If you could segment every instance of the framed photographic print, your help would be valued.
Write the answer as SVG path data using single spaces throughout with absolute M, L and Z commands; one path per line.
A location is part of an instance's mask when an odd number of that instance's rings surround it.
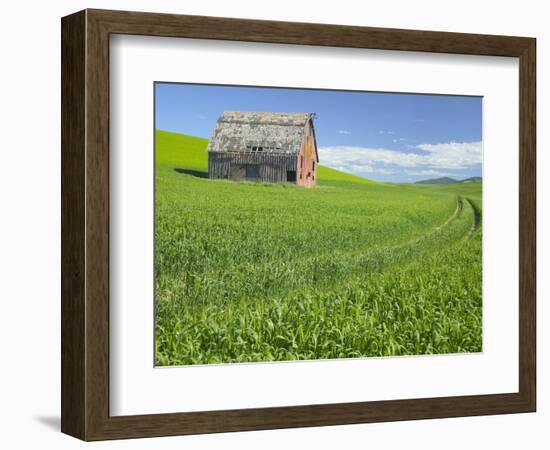
M 93 440 L 526 412 L 535 411 L 535 168 L 535 39 L 528 38 L 95 10 L 87 10 L 62 18 L 62 431 L 85 440 Z

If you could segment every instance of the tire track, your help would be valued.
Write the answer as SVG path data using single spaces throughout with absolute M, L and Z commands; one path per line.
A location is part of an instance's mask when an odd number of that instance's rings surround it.
M 441 226 L 434 228 L 437 230 L 446 226 L 451 223 L 454 219 L 458 217 L 462 211 L 463 209 L 463 200 L 461 196 L 457 196 L 456 199 L 456 207 L 454 212 Z
M 475 232 L 480 228 L 482 220 L 482 214 L 481 210 L 470 198 L 466 198 L 466 200 L 469 204 L 472 209 L 473 213 L 474 216 L 472 225 L 466 237 L 466 239 L 471 239 Z

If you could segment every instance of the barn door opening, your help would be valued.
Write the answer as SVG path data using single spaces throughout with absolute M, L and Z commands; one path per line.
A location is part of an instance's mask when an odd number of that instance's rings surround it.
M 231 164 L 230 169 L 230 178 L 234 180 L 258 181 L 260 177 L 260 172 L 258 164 Z
M 249 180 L 253 181 L 258 179 L 259 177 L 259 168 L 257 164 L 246 164 L 245 167 L 245 175 L 247 180 Z
M 288 170 L 287 173 L 287 182 L 297 183 L 296 182 L 296 170 Z

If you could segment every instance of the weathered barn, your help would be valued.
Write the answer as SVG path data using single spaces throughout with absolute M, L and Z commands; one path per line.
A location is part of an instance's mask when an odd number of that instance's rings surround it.
M 209 178 L 255 181 L 274 183 L 288 182 L 307 187 L 314 186 L 317 180 L 318 153 L 313 122 L 314 113 L 285 113 L 224 111 L 218 120 L 207 148 L 208 154 L 208 168 Z

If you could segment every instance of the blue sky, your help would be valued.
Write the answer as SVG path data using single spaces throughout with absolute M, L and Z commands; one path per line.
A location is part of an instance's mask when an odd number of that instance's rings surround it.
M 482 176 L 482 97 L 388 93 L 245 87 L 166 83 L 156 83 L 156 128 L 169 131 L 210 138 L 217 119 L 224 110 L 288 112 L 313 112 L 317 115 L 315 126 L 321 164 L 379 181 L 408 182 L 445 176 L 461 179 L 473 176 Z

